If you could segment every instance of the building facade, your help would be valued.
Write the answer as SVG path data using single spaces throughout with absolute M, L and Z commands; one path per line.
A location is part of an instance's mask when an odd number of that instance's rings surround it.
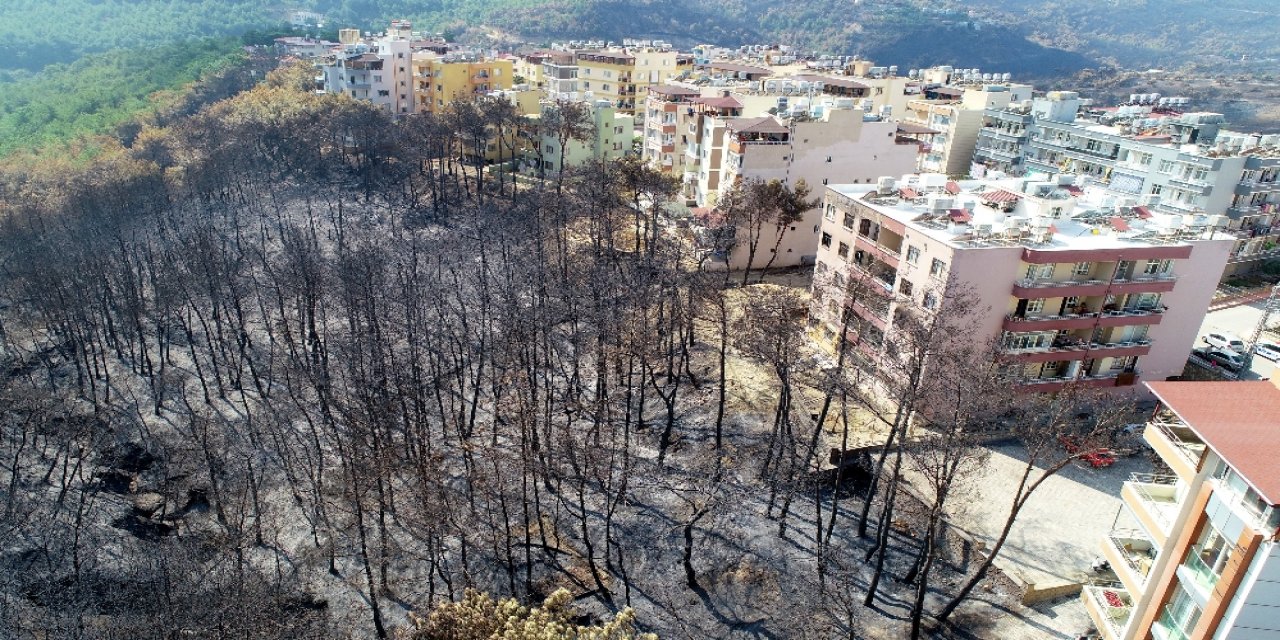
M 577 68 L 577 90 L 596 100 L 607 100 L 623 113 L 635 116 L 638 108 L 642 104 L 650 87 L 662 84 L 693 68 L 693 57 L 667 47 L 630 47 L 617 49 L 604 48 L 579 50 L 574 54 Z
M 494 59 L 473 53 L 448 53 L 443 55 L 428 51 L 414 53 L 412 61 L 415 103 L 417 112 L 440 113 L 452 101 L 461 99 L 465 100 L 496 91 L 510 90 L 514 79 L 513 62 L 509 59 Z
M 1114 576 L 1084 588 L 1081 596 L 1100 636 L 1106 640 L 1179 640 L 1183 639 L 1260 640 L 1280 638 L 1280 484 L 1280 468 L 1274 462 L 1280 443 L 1274 416 L 1280 415 L 1280 390 L 1273 381 L 1232 382 L 1151 382 L 1147 386 L 1160 403 L 1142 435 L 1168 470 L 1165 474 L 1136 474 L 1124 485 L 1120 496 L 1137 527 L 1113 531 L 1102 541 L 1101 550 Z
M 1168 106 L 1141 104 L 1095 109 L 1074 92 L 1057 91 L 1040 98 L 987 109 L 974 151 L 974 176 L 990 171 L 1013 175 L 1047 175 L 1066 172 L 1081 175 L 1116 198 L 1136 197 L 1144 207 L 1180 215 L 1221 215 L 1230 220 L 1222 228 L 1237 240 L 1225 273 L 1245 270 L 1280 253 L 1280 189 L 1275 168 L 1280 164 L 1280 136 L 1245 135 L 1225 130 L 1222 114 L 1175 111 Z
M 539 151 L 528 160 L 535 165 L 541 161 L 543 172 L 553 175 L 560 173 L 563 169 L 581 166 L 592 161 L 607 161 L 621 158 L 631 150 L 635 125 L 634 116 L 621 112 L 609 102 L 602 100 L 592 104 L 592 119 L 595 133 L 590 141 L 570 141 L 564 150 L 562 158 L 560 142 L 554 135 L 542 135 L 538 141 Z M 543 103 L 543 111 L 557 108 L 554 102 Z
M 1230 239 L 1214 239 L 1205 219 L 1186 225 L 1181 216 L 1155 215 L 1129 205 L 1105 205 L 1099 192 L 1084 192 L 1070 175 L 1051 180 L 952 181 L 938 173 L 879 179 L 876 183 L 829 186 L 823 205 L 810 326 L 819 343 L 830 350 L 841 338 L 854 344 L 865 359 L 880 359 L 900 308 L 927 313 L 937 312 L 949 292 L 962 292 L 973 308 L 973 340 L 1000 340 L 1006 372 L 1028 391 L 1053 391 L 1073 382 L 1093 387 L 1133 386 L 1140 379 L 1158 380 L 1181 374 L 1231 246 Z M 843 313 L 857 314 L 860 329 L 840 338 Z M 852 296 L 846 286 L 852 278 L 861 284 Z
M 803 181 L 817 198 L 828 183 L 870 183 L 884 170 L 911 171 L 916 165 L 920 142 L 901 134 L 898 123 L 882 121 L 859 109 L 821 108 L 805 116 L 783 120 L 774 116 L 732 117 L 704 113 L 698 124 L 700 135 L 686 164 L 686 194 L 698 208 L 714 208 L 722 193 L 746 180 L 777 180 L 791 187 Z M 802 219 L 785 230 L 772 226 L 766 227 L 754 267 L 771 261 L 774 268 L 814 263 L 822 210 L 815 208 L 805 213 Z M 738 242 L 726 263 L 729 269 L 744 269 L 748 258 L 746 243 Z M 709 264 L 713 268 L 724 268 L 726 256 L 718 256 Z M 777 236 L 783 237 L 773 254 Z

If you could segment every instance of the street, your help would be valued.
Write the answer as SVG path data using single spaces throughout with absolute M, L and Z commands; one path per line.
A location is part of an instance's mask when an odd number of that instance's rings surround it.
M 1248 343 L 1260 319 L 1267 301 L 1265 299 L 1248 304 L 1215 311 L 1207 314 L 1198 335 L 1195 347 L 1200 348 L 1207 346 L 1201 338 L 1212 330 L 1233 334 Z M 1252 364 L 1252 371 L 1243 373 L 1240 378 L 1247 379 L 1270 378 L 1278 372 L 1276 363 L 1255 355 Z M 1260 342 L 1280 343 L 1280 336 L 1274 330 L 1263 332 Z M 1280 321 L 1280 312 L 1273 314 L 1269 323 L 1274 329 Z

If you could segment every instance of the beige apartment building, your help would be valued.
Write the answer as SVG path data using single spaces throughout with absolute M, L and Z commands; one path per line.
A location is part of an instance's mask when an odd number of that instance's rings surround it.
M 1101 551 L 1112 573 L 1083 588 L 1081 597 L 1099 635 L 1106 640 L 1270 640 L 1280 636 L 1280 465 L 1275 464 L 1280 445 L 1277 417 L 1280 413 L 1280 389 L 1275 381 L 1187 382 L 1147 382 L 1146 386 L 1159 403 L 1142 436 L 1168 470 L 1165 474 L 1136 474 L 1122 486 L 1121 497 L 1137 528 L 1114 530 L 1101 541 Z
M 811 190 L 811 197 L 819 197 L 828 183 L 870 184 L 884 171 L 911 171 L 915 167 L 920 146 L 918 141 L 901 133 L 897 123 L 882 121 L 858 109 L 840 108 L 820 108 L 802 117 L 782 119 L 769 115 L 754 117 L 723 116 L 706 113 L 698 120 L 697 132 L 686 153 L 685 195 L 700 208 L 714 208 L 722 192 L 747 179 L 778 180 L 792 187 L 803 180 Z M 821 220 L 819 208 L 807 212 L 801 221 L 784 230 L 772 227 L 765 230 L 762 252 L 771 250 L 779 233 L 783 241 L 775 254 L 757 255 L 758 265 L 772 260 L 775 268 L 813 263 L 817 253 L 817 236 Z M 746 244 L 740 242 L 726 262 L 729 269 L 745 268 L 747 256 Z M 724 268 L 726 256 L 714 256 L 712 268 Z
M 629 47 L 617 49 L 586 49 L 577 51 L 575 55 L 577 70 L 577 90 L 596 100 L 609 100 L 621 113 L 636 115 L 638 105 L 642 105 L 650 87 L 662 84 L 693 68 L 693 57 L 668 48 L 648 47 Z
M 920 156 L 919 171 L 927 173 L 942 173 L 955 178 L 966 177 L 969 173 L 979 133 L 983 126 L 985 109 L 1002 109 L 1012 101 L 1020 102 L 1031 98 L 1031 87 L 1027 85 L 987 85 L 976 87 L 966 87 L 958 98 L 931 91 L 934 98 L 921 97 L 907 101 L 905 108 L 900 115 L 901 122 L 919 127 L 924 147 Z
M 1075 184 L 1076 176 L 1054 176 L 1051 180 L 953 181 L 940 173 L 877 179 L 876 184 L 841 184 L 828 187 L 822 213 L 810 326 L 817 341 L 829 349 L 841 338 L 854 344 L 863 359 L 879 360 L 900 308 L 929 313 L 939 312 L 947 286 L 963 293 L 977 311 L 972 320 L 973 340 L 999 339 L 1009 373 L 1027 391 L 1054 391 L 1072 382 L 1089 387 L 1131 387 L 1141 380 L 1161 380 L 1181 374 L 1233 241 L 1214 238 L 1208 219 L 1158 214 L 1131 203 L 1117 204 Z M 845 309 L 862 320 L 861 329 L 839 338 Z M 851 300 L 844 286 L 853 277 L 864 284 Z

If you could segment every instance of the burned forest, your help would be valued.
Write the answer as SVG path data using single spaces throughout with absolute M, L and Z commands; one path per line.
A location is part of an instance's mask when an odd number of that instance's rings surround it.
M 965 471 L 983 460 L 970 434 L 1037 409 L 1007 393 L 995 367 L 963 365 L 986 359 L 991 345 L 965 343 L 960 315 L 925 319 L 897 335 L 894 362 L 875 368 L 851 353 L 821 354 L 804 335 L 810 293 L 767 283 L 747 285 L 715 269 L 661 212 L 678 185 L 633 159 L 593 164 L 557 175 L 516 175 L 462 161 L 468 147 L 517 138 L 533 127 L 569 140 L 590 135 L 572 108 L 532 124 L 496 98 L 454 103 L 445 113 L 393 118 L 368 104 L 304 90 L 309 69 L 283 67 L 254 88 L 163 127 L 143 127 L 128 147 L 85 166 L 61 163 L 7 170 L 0 183 L 0 636 L 11 638 L 248 638 L 443 637 L 430 612 L 484 594 L 535 606 L 567 589 L 577 625 L 606 624 L 616 616 L 635 629 L 665 638 L 967 637 L 989 624 L 978 597 L 1001 603 L 986 581 L 943 627 L 929 621 L 983 560 L 947 528 L 939 505 L 963 493 Z M 950 361 L 947 375 L 926 374 L 925 364 Z M 920 477 L 907 492 L 906 469 Z

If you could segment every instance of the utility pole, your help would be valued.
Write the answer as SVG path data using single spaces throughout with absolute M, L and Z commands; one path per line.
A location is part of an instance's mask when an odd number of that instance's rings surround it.
M 1246 345 L 1246 351 L 1243 356 L 1244 364 L 1242 371 L 1247 371 L 1251 370 L 1257 344 L 1266 328 L 1272 313 L 1280 309 L 1280 282 L 1273 286 L 1273 288 L 1263 307 L 1263 313 Z

